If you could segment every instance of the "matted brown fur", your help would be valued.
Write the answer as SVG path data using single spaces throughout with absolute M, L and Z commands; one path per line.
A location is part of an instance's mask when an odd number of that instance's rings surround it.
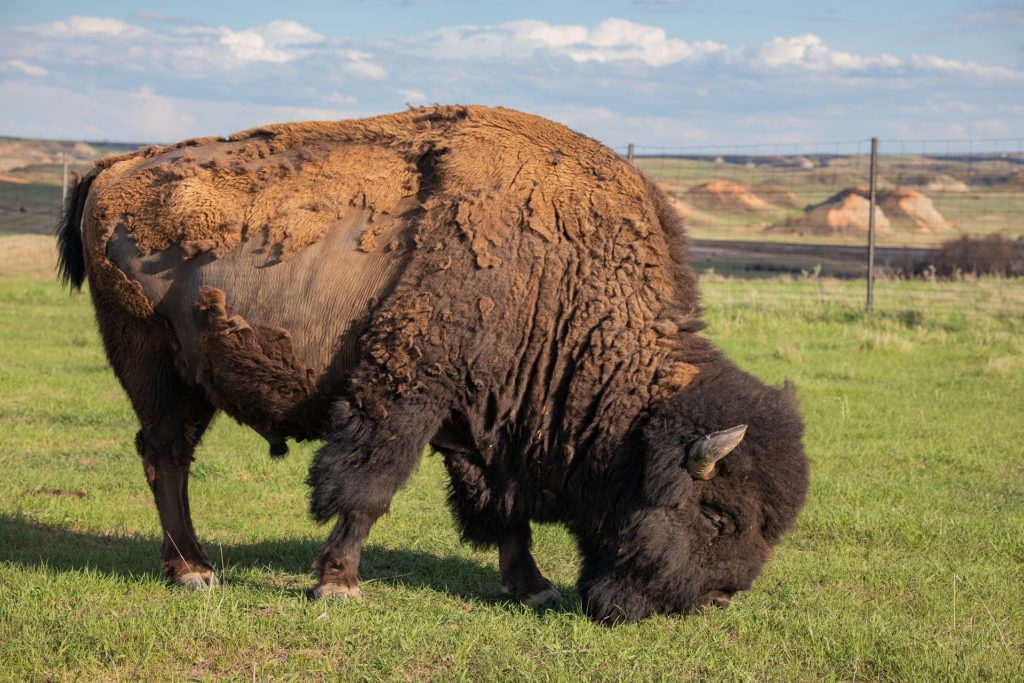
M 443 453 L 452 479 L 451 503 L 466 539 L 529 554 L 529 521 L 564 521 L 577 537 L 586 559 L 581 586 L 596 618 L 605 619 L 627 595 L 627 619 L 658 611 L 687 611 L 716 590 L 744 589 L 767 557 L 767 548 L 794 519 L 806 489 L 806 462 L 799 443 L 801 424 L 792 398 L 739 371 L 703 337 L 700 302 L 682 227 L 663 192 L 609 149 L 554 122 L 511 110 L 476 107 L 428 107 L 370 119 L 266 126 L 221 139 L 205 138 L 103 160 L 73 198 L 82 222 L 84 260 L 106 350 L 140 417 L 140 453 L 159 465 L 171 451 L 180 468 L 216 407 L 259 430 L 279 453 L 286 437 L 327 439 L 311 466 L 312 513 L 318 520 L 339 519 L 315 566 L 321 585 L 355 587 L 359 546 L 429 442 Z M 771 522 L 746 527 L 753 548 L 688 564 L 670 548 L 701 524 L 662 514 L 688 496 L 688 516 L 700 518 L 698 495 L 722 491 L 721 507 L 734 500 Z M 748 422 L 747 440 L 713 482 L 685 487 L 685 444 L 701 435 Z M 213 571 L 180 510 L 167 512 L 188 470 L 156 502 L 198 561 Z M 63 271 L 73 283 L 80 280 L 70 222 L 61 230 Z M 659 556 L 647 565 L 618 551 L 636 541 Z M 703 576 L 684 591 L 674 579 L 685 570 Z M 193 425 L 186 440 L 174 436 L 181 421 Z M 745 485 L 754 470 L 765 494 Z M 507 566 L 531 567 L 522 556 Z
M 417 194 L 417 176 L 402 156 L 383 148 L 358 144 L 281 148 L 270 138 L 259 137 L 230 142 L 204 140 L 196 146 L 177 146 L 155 154 L 148 150 L 127 158 L 121 156 L 102 163 L 110 165 L 94 185 L 101 199 L 95 204 L 93 216 L 121 222 L 134 239 L 141 254 L 149 254 L 178 244 L 187 258 L 207 251 L 221 257 L 245 238 L 261 237 L 277 247 L 282 258 L 323 237 L 331 223 L 352 205 L 386 214 L 396 210 L 401 199 Z
M 127 230 L 143 255 L 178 244 L 187 258 L 206 252 L 220 257 L 244 239 L 264 239 L 276 258 L 285 258 L 323 237 L 331 223 L 352 206 L 387 215 L 419 191 L 426 175 L 433 186 L 423 198 L 414 238 L 417 270 L 448 271 L 446 282 L 463 270 L 493 303 L 473 312 L 495 333 L 490 343 L 518 345 L 522 340 L 501 339 L 503 329 L 523 329 L 522 313 L 536 313 L 532 325 L 551 325 L 556 314 L 537 287 L 601 288 L 570 293 L 585 306 L 575 317 L 577 332 L 593 340 L 586 352 L 595 359 L 605 357 L 607 345 L 632 347 L 632 373 L 615 372 L 629 382 L 638 410 L 666 390 L 677 389 L 694 372 L 692 364 L 665 363 L 670 347 L 660 341 L 698 324 L 699 308 L 693 295 L 680 310 L 670 239 L 660 227 L 646 180 L 603 146 L 550 121 L 511 110 L 470 107 L 434 107 L 363 120 L 273 125 L 242 132 L 225 139 L 205 138 L 106 159 L 93 187 L 90 218 L 101 228 L 93 234 L 95 262 L 101 258 L 104 240 L 119 224 Z M 383 382 L 399 395 L 416 386 L 417 345 L 438 315 L 467 321 L 472 312 L 438 304 L 448 293 L 427 291 L 387 302 L 367 351 L 379 361 Z M 581 270 L 572 282 L 547 279 L 536 267 L 550 257 Z M 500 305 L 508 292 L 538 302 L 536 311 Z M 359 246 L 364 252 L 396 246 L 377 244 L 372 217 Z M 431 343 L 451 344 L 444 325 L 433 328 Z M 603 386 L 601 376 L 611 370 L 595 364 L 593 382 Z M 366 399 L 385 388 L 378 384 L 359 395 Z M 470 262 L 456 261 L 467 246 Z M 126 302 L 139 300 L 132 292 L 124 292 Z M 502 298 L 487 294 L 491 290 L 507 293 Z M 471 274 L 489 270 L 485 278 Z
M 216 288 L 204 287 L 198 292 L 197 305 L 202 320 L 199 344 L 205 360 L 201 382 L 210 393 L 221 387 L 232 387 L 231 393 L 211 396 L 214 403 L 229 406 L 228 410 L 276 444 L 289 434 L 314 434 L 326 415 L 326 405 L 314 405 L 317 387 L 316 374 L 312 369 L 304 367 L 294 353 L 290 332 L 281 328 L 250 324 L 240 316 L 228 314 L 224 293 Z

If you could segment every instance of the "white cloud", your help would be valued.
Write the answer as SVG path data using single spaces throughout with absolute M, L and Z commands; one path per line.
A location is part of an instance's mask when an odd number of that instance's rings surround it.
M 90 67 L 106 66 L 103 81 L 128 80 L 136 88 L 141 74 L 151 83 L 154 77 L 196 83 L 216 83 L 218 78 L 227 79 L 234 85 L 279 79 L 288 74 L 295 76 L 286 89 L 297 90 L 302 87 L 301 75 L 309 81 L 328 79 L 333 87 L 345 79 L 383 80 L 389 77 L 388 70 L 371 51 L 347 39 L 330 39 L 294 20 L 275 20 L 263 25 L 245 27 L 177 25 L 155 33 L 110 17 L 72 17 L 66 20 L 33 27 L 0 29 L 0 64 L 8 63 L 4 70 L 19 70 L 27 75 L 76 72 L 74 61 Z
M 959 15 L 958 19 L 966 23 L 989 26 L 997 28 L 1024 28 L 1024 9 L 1004 8 L 993 7 L 986 10 L 970 12 Z
M 322 35 L 294 21 L 274 21 L 265 25 L 238 30 L 222 27 L 193 26 L 175 30 L 172 52 L 177 61 L 176 65 L 190 74 L 207 77 L 211 71 L 239 71 L 253 65 L 264 64 L 283 65 L 301 61 L 316 55 L 320 57 L 319 63 L 329 72 L 337 72 L 360 79 L 379 80 L 387 78 L 388 72 L 369 51 L 335 46 Z
M 678 37 L 657 25 L 610 18 L 589 25 L 528 20 L 498 24 L 453 26 L 411 36 L 373 39 L 342 35 L 325 36 L 296 21 L 280 20 L 258 25 L 205 26 L 176 23 L 151 31 L 110 17 L 74 17 L 42 26 L 0 28 L 0 133 L 170 141 L 185 136 L 228 132 L 268 121 L 365 115 L 428 102 L 476 102 L 513 107 L 548 115 L 588 134 L 615 143 L 681 145 L 883 136 L 900 137 L 903 123 L 911 130 L 1014 135 L 1024 118 L 1008 112 L 1005 84 L 1024 77 L 1011 63 L 989 65 L 929 55 L 858 54 L 835 49 L 815 34 L 778 36 L 762 43 L 728 45 Z
M 324 96 L 323 99 L 328 102 L 336 104 L 353 104 L 358 101 L 356 97 L 349 95 L 343 95 L 337 91 Z
M 859 56 L 847 52 L 831 50 L 819 36 L 811 34 L 789 37 L 775 37 L 770 41 L 761 45 L 756 54 L 750 61 L 752 66 L 773 69 L 798 68 L 813 71 L 848 70 L 861 70 L 871 67 L 893 68 L 902 65 L 901 60 L 887 54 L 870 57 Z
M 711 41 L 705 41 L 691 44 L 677 38 L 669 38 L 663 29 L 619 19 L 611 18 L 603 21 L 589 32 L 583 47 L 573 47 L 568 50 L 569 56 L 576 61 L 612 62 L 617 61 L 639 61 L 654 67 L 664 66 L 692 58 L 699 58 L 725 50 L 725 46 Z
M 31 137 L 75 139 L 100 139 L 145 142 L 171 142 L 185 137 L 207 135 L 224 135 L 243 129 L 276 122 L 299 120 L 325 120 L 362 116 L 372 112 L 301 106 L 269 106 L 240 100 L 222 101 L 164 96 L 145 86 L 132 92 L 98 89 L 78 91 L 63 87 L 27 82 L 0 82 L 0 100 L 6 103 L 0 110 L 0 130 L 8 134 Z
M 946 59 L 935 56 L 913 54 L 910 59 L 910 63 L 915 67 L 921 69 L 999 79 L 1014 79 L 1022 77 L 1022 73 L 1002 66 L 995 66 L 983 65 L 973 62 L 965 62 L 952 59 Z
M 123 100 L 126 107 L 135 111 L 140 119 L 137 128 L 143 137 L 151 139 L 172 139 L 186 136 L 195 126 L 196 120 L 192 115 L 179 110 L 172 99 L 158 95 L 149 87 L 143 86 Z
M 1012 133 L 1013 129 L 1010 124 L 1003 120 L 998 118 L 986 118 L 973 123 L 974 130 L 986 136 L 1003 136 Z
M 294 21 L 274 21 L 262 27 L 256 27 L 240 31 L 235 31 L 225 27 L 219 27 L 219 44 L 226 47 L 231 54 L 243 63 L 260 62 L 285 63 L 309 54 L 303 47 L 322 42 L 325 37 Z
M 41 34 L 58 37 L 82 37 L 99 36 L 123 38 L 139 37 L 148 34 L 147 29 L 108 17 L 86 16 L 73 16 L 66 21 L 58 21 L 36 27 L 36 31 Z
M 666 145 L 683 145 L 704 142 L 710 139 L 709 131 L 684 119 L 668 116 L 635 116 L 622 114 L 605 107 L 592 107 L 573 105 L 538 107 L 538 113 L 578 131 L 615 144 L 630 140 L 641 141 L 657 140 Z
M 728 46 L 709 40 L 688 41 L 668 35 L 662 27 L 611 17 L 591 26 L 527 20 L 488 25 L 462 25 L 443 28 L 406 39 L 360 43 L 347 38 L 328 38 L 294 20 L 279 20 L 248 28 L 185 26 L 154 34 L 143 28 L 110 17 L 78 16 L 33 28 L 44 40 L 22 56 L 63 52 L 63 58 L 84 58 L 140 71 L 153 67 L 188 77 L 207 78 L 215 72 L 239 72 L 251 66 L 292 64 L 314 57 L 328 74 L 365 80 L 386 80 L 395 72 L 382 57 L 381 50 L 401 71 L 411 59 L 449 59 L 471 64 L 466 68 L 474 71 L 482 60 L 496 60 L 543 65 L 545 57 L 558 56 L 579 64 L 595 64 L 628 69 L 637 65 L 658 68 L 681 64 L 713 70 L 719 67 L 743 70 L 845 74 L 847 80 L 855 73 L 937 71 L 998 79 L 1015 78 L 1021 75 L 1010 68 L 914 54 L 907 62 L 888 54 L 860 55 L 831 48 L 818 35 L 777 36 L 759 46 Z M 123 40 L 133 40 L 132 47 L 149 52 L 149 57 L 136 55 L 125 64 Z M 449 80 L 459 74 L 445 74 Z M 88 41 L 70 39 L 88 37 Z
M 533 58 L 538 51 L 548 51 L 568 58 L 578 63 L 593 62 L 603 63 L 634 62 L 659 67 L 724 51 L 726 46 L 710 41 L 691 43 L 675 38 L 669 38 L 662 28 L 610 17 L 591 28 L 580 25 L 559 25 L 534 20 L 510 22 L 484 26 L 469 25 L 450 27 L 427 33 L 415 40 L 420 52 L 455 59 L 476 59 L 503 58 L 520 60 Z
M 43 67 L 36 65 L 27 63 L 19 59 L 0 61 L 0 70 L 16 70 L 33 77 L 42 77 L 47 75 L 48 71 Z
M 324 42 L 324 36 L 295 21 L 285 20 L 276 20 L 269 23 L 260 30 L 267 40 L 278 45 L 306 45 Z
M 263 62 L 284 63 L 294 59 L 295 55 L 273 46 L 260 34 L 251 30 L 235 32 L 226 28 L 219 39 L 219 44 L 225 46 L 231 54 L 243 63 L 254 62 Z
M 523 42 L 536 44 L 557 49 L 563 49 L 587 41 L 588 33 L 587 28 L 581 25 L 554 25 L 543 21 L 525 20 L 527 21 L 511 22 L 502 25 L 511 30 L 516 39 Z
M 345 73 L 360 78 L 374 80 L 381 80 L 387 77 L 387 70 L 375 61 L 372 54 L 364 51 L 347 49 L 337 51 L 336 56 L 344 60 L 338 67 Z
M 76 139 L 87 137 L 102 137 L 108 139 L 144 141 L 171 141 L 187 135 L 195 129 L 196 119 L 171 99 L 158 95 L 150 88 L 144 86 L 133 92 L 88 91 L 76 92 L 62 87 L 24 82 L 0 82 L 0 99 L 6 102 L 0 122 L 0 128 L 18 135 L 46 137 L 70 137 Z
M 427 102 L 427 96 L 421 91 L 413 89 L 402 89 L 397 92 L 405 99 L 406 103 L 413 105 L 423 104 Z
M 824 73 L 863 72 L 870 70 L 894 72 L 908 68 L 945 71 L 990 78 L 1016 78 L 1022 74 L 1002 66 L 991 66 L 930 56 L 913 55 L 907 62 L 887 53 L 864 55 L 833 49 L 819 36 L 811 33 L 793 36 L 777 36 L 756 47 L 732 47 L 713 41 L 688 41 L 668 36 L 663 28 L 616 18 L 608 18 L 591 27 L 572 24 L 559 25 L 533 20 L 510 22 L 492 25 L 465 25 L 442 28 L 402 42 L 400 46 L 410 55 L 465 61 L 495 59 L 522 61 L 538 60 L 538 52 L 547 52 L 566 57 L 577 63 L 594 62 L 604 64 L 627 63 L 642 64 L 652 67 L 663 67 L 683 62 L 696 64 L 717 56 L 731 65 L 765 71 L 800 71 Z
M 930 98 L 922 102 L 916 102 L 897 107 L 896 110 L 902 114 L 914 116 L 967 116 L 980 111 L 979 107 L 975 104 L 955 99 Z

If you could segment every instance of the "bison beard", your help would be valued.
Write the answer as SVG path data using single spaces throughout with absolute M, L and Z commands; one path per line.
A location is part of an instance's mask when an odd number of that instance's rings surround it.
M 76 288 L 87 277 L 106 353 L 140 420 L 137 444 L 165 533 L 163 571 L 180 585 L 215 586 L 214 570 L 193 529 L 188 502 L 188 474 L 195 447 L 217 409 L 254 428 L 282 455 L 286 438 L 325 440 L 310 468 L 311 512 L 318 521 L 337 520 L 314 565 L 318 597 L 357 595 L 360 546 L 429 445 L 442 454 L 451 480 L 449 503 L 466 542 L 498 547 L 502 588 L 530 605 L 560 598 L 531 556 L 530 522 L 561 522 L 575 535 L 583 558 L 579 587 L 586 610 L 596 620 L 614 622 L 727 604 L 735 592 L 748 589 L 802 505 L 809 481 L 800 420 L 792 390 L 770 388 L 732 364 L 701 335 L 700 304 L 682 227 L 662 192 L 608 149 L 555 123 L 509 110 L 474 107 L 430 107 L 366 120 L 275 125 L 220 139 L 193 140 L 103 160 L 71 191 L 59 232 L 60 274 Z

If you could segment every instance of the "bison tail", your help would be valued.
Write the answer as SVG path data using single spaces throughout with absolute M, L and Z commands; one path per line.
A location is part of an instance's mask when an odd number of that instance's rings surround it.
M 85 203 L 92 183 L 100 169 L 94 169 L 83 177 L 75 176 L 66 196 L 61 216 L 56 227 L 56 232 L 58 251 L 58 276 L 62 284 L 69 285 L 72 289 L 80 290 L 86 274 L 86 268 L 81 226 Z

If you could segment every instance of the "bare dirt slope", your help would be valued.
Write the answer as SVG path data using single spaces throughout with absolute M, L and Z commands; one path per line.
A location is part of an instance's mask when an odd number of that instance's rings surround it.
M 955 231 L 954 225 L 943 216 L 935 207 L 931 199 L 922 193 L 911 189 L 898 188 L 881 192 L 878 198 L 879 206 L 892 223 L 896 229 L 908 229 L 932 233 Z
M 869 224 L 869 207 L 868 192 L 863 188 L 847 188 L 823 201 L 807 207 L 803 214 L 780 221 L 766 228 L 768 232 L 823 236 L 841 234 L 857 234 L 867 232 Z M 940 213 L 928 196 L 916 190 L 905 188 L 880 191 L 877 196 L 878 205 L 875 213 L 876 229 L 879 234 L 889 234 L 895 231 L 911 231 L 921 233 L 942 233 L 955 231 L 956 227 Z
M 706 211 L 721 211 L 737 213 L 753 213 L 773 210 L 775 207 L 763 197 L 757 194 L 750 185 L 724 180 L 715 180 L 690 187 L 681 198 L 698 209 Z
M 808 207 L 803 214 L 769 226 L 765 231 L 808 235 L 860 234 L 868 231 L 870 202 L 859 188 L 850 188 L 842 191 L 820 203 Z M 891 232 L 892 225 L 882 209 L 878 208 L 875 214 L 876 230 L 883 234 Z

